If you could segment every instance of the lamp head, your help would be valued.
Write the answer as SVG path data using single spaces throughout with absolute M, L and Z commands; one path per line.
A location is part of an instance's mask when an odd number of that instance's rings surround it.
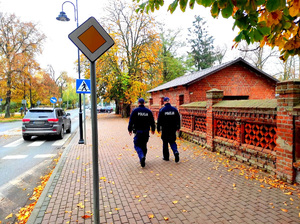
M 70 21 L 70 20 L 67 16 L 65 12 L 61 11 L 58 17 L 56 17 L 57 20 L 62 21 Z

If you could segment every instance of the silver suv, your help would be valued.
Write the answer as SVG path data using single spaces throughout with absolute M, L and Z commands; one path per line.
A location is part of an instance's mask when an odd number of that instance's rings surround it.
M 62 139 L 63 139 L 65 129 L 67 134 L 71 132 L 71 124 L 70 113 L 65 113 L 64 109 L 58 108 L 33 108 L 28 110 L 22 121 L 22 135 L 24 140 L 30 140 L 32 136 L 40 136 L 55 135 Z

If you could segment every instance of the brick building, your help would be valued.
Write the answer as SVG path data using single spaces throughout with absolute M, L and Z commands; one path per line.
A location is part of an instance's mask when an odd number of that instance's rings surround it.
M 275 99 L 275 90 L 278 80 L 253 66 L 241 58 L 216 66 L 207 69 L 182 76 L 148 91 L 151 94 L 150 103 L 151 108 L 156 112 L 163 104 L 162 97 L 169 97 L 172 104 L 178 108 L 180 105 L 193 102 L 204 101 L 206 100 L 206 93 L 208 90 L 215 89 L 223 90 L 223 100 L 250 99 Z
M 163 102 L 163 97 L 170 97 L 172 105 L 176 106 L 179 110 L 182 124 L 180 132 L 181 137 L 200 145 L 212 151 L 216 151 L 236 160 L 274 174 L 279 178 L 289 182 L 295 182 L 300 183 L 300 80 L 292 80 L 281 82 L 251 65 L 243 59 L 239 58 L 230 62 L 177 78 L 169 82 L 150 90 L 151 95 L 149 106 L 156 119 Z

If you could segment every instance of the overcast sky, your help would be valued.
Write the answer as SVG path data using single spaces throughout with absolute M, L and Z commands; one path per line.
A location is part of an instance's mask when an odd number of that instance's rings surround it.
M 78 74 L 75 69 L 76 67 L 75 61 L 77 60 L 77 48 L 70 40 L 68 36 L 72 31 L 76 29 L 76 23 L 74 19 L 74 7 L 69 3 L 64 4 L 64 10 L 71 20 L 68 22 L 62 22 L 55 20 L 62 8 L 63 0 L 0 0 L 0 12 L 9 14 L 13 13 L 20 18 L 22 22 L 33 22 L 39 24 L 40 31 L 47 36 L 43 52 L 37 59 L 43 69 L 46 69 L 48 64 L 54 68 L 55 76 L 58 77 L 62 71 L 67 71 L 69 76 L 78 78 Z M 209 9 L 199 6 L 192 10 L 188 10 L 183 14 L 179 9 L 173 14 L 166 12 L 167 4 L 164 8 L 155 13 L 160 22 L 164 21 L 167 28 L 174 29 L 182 29 L 182 40 L 186 40 L 188 31 L 186 30 L 191 27 L 195 15 L 199 15 L 207 21 L 209 34 L 215 38 L 215 44 L 224 47 L 225 45 L 228 47 L 227 54 L 224 61 L 232 60 L 238 56 L 236 51 L 231 51 L 232 41 L 237 34 L 237 30 L 232 32 L 233 20 L 228 20 L 221 18 L 217 19 L 213 19 L 210 15 Z M 101 25 L 105 22 L 99 20 L 104 11 L 105 6 L 111 1 L 107 0 L 78 0 L 79 24 L 80 25 L 92 16 L 96 18 Z M 71 1 L 76 4 L 75 0 Z M 126 1 L 131 2 L 131 0 Z M 164 1 L 168 3 L 169 1 Z

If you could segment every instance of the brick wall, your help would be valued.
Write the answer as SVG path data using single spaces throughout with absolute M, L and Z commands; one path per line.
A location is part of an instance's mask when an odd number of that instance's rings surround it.
M 300 81 L 290 81 L 286 82 L 278 83 L 277 87 L 278 99 L 266 100 L 222 101 L 223 94 L 223 90 L 213 89 L 206 92 L 206 102 L 199 103 L 198 107 L 193 103 L 180 106 L 180 112 L 182 116 L 182 121 L 181 136 L 186 139 L 201 145 L 213 151 L 217 151 L 226 155 L 229 157 L 240 161 L 276 175 L 280 178 L 289 182 L 296 182 L 300 183 L 300 150 L 299 146 L 300 130 Z

